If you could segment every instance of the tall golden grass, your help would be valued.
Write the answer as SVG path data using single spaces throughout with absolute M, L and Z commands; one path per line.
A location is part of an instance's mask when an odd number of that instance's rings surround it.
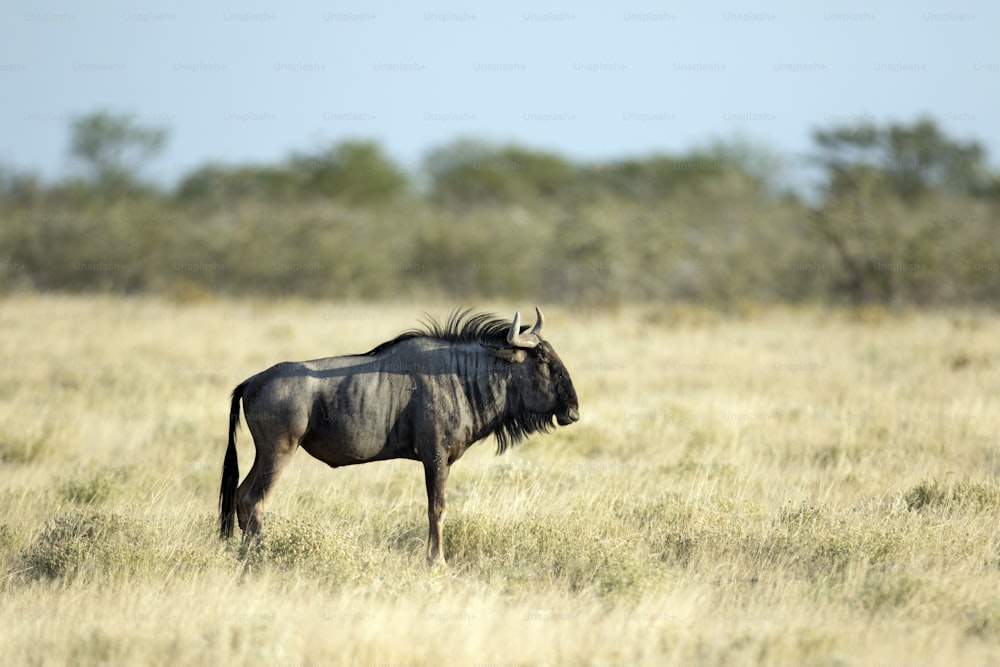
M 547 334 L 574 376 L 583 421 L 531 440 L 497 459 L 491 441 L 478 444 L 455 466 L 448 486 L 447 572 L 425 568 L 426 503 L 420 466 L 408 461 L 331 470 L 300 452 L 278 485 L 267 513 L 265 542 L 249 554 L 216 539 L 216 506 L 231 386 L 274 362 L 363 351 L 415 323 L 424 310 L 444 317 L 451 305 L 226 301 L 182 305 L 160 300 L 16 295 L 0 302 L 0 557 L 0 654 L 6 664 L 218 664 L 329 665 L 994 664 L 1000 654 L 1000 354 L 996 314 L 767 309 L 723 317 L 697 308 L 547 309 Z M 244 427 L 239 449 L 244 474 L 253 458 L 253 446 Z M 496 303 L 487 308 L 510 317 L 516 304 Z

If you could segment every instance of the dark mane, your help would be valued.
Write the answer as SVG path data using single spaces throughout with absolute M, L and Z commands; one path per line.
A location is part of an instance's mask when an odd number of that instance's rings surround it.
M 512 322 L 488 313 L 471 314 L 471 309 L 453 311 L 444 324 L 429 315 L 425 317 L 422 328 L 407 330 L 396 337 L 377 346 L 365 354 L 376 355 L 403 341 L 421 337 L 429 337 L 453 343 L 477 343 L 488 347 L 499 348 L 508 346 L 507 335 Z M 479 440 L 493 434 L 497 443 L 497 455 L 501 454 L 534 433 L 552 430 L 552 416 L 528 411 L 524 407 L 506 402 L 500 414 L 479 437 Z M 528 329 L 526 325 L 521 326 L 522 331 Z
M 471 314 L 471 309 L 460 310 L 456 309 L 449 316 L 446 322 L 442 323 L 429 315 L 425 317 L 422 328 L 416 328 L 404 332 L 393 339 L 380 344 L 364 354 L 369 356 L 378 354 L 402 341 L 420 337 L 429 337 L 455 343 L 478 343 L 485 346 L 499 348 L 507 345 L 506 337 L 512 322 L 488 313 Z

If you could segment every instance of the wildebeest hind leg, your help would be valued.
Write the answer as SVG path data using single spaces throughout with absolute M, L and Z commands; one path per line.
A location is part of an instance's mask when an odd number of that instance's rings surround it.
M 237 517 L 246 541 L 259 534 L 262 526 L 263 507 L 273 487 L 290 460 L 298 445 L 296 441 L 284 441 L 273 447 L 258 447 L 252 467 L 237 491 Z

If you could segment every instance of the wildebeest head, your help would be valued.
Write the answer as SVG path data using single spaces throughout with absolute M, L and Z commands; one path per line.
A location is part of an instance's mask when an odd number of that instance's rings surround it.
M 577 395 L 569 374 L 561 359 L 550 344 L 540 336 L 545 319 L 540 310 L 536 308 L 537 319 L 535 325 L 528 331 L 520 325 L 520 314 L 516 313 L 506 337 L 511 348 L 502 353 L 510 362 L 523 365 L 525 372 L 517 386 L 520 393 L 521 409 L 538 421 L 531 430 L 546 430 L 554 416 L 559 425 L 565 426 L 576 422 L 580 417 Z

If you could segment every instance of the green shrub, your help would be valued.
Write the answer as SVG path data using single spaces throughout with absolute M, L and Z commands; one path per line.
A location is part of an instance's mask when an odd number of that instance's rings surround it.
M 50 449 L 47 432 L 36 435 L 20 436 L 6 435 L 0 439 L 0 463 L 15 463 L 22 464 L 33 463 L 45 458 Z
M 50 457 L 58 448 L 56 441 L 60 432 L 56 419 L 47 414 L 39 414 L 30 419 L 11 419 L 0 427 L 0 463 L 25 464 L 38 463 Z
M 993 642 L 1000 641 L 1000 605 L 992 603 L 975 608 L 967 613 L 968 623 L 966 631 L 970 636 Z
M 591 519 L 586 513 L 577 514 L 523 517 L 516 521 L 485 515 L 455 517 L 445 524 L 445 551 L 452 566 L 475 572 L 488 579 L 495 570 L 517 572 L 508 585 L 516 587 L 536 585 L 543 580 L 571 592 L 591 591 L 601 595 L 618 595 L 636 592 L 656 580 L 663 565 L 639 544 L 624 550 L 613 527 Z
M 309 572 L 328 582 L 339 583 L 360 576 L 364 563 L 372 555 L 362 553 L 355 540 L 345 531 L 324 523 L 300 517 L 268 517 L 264 529 L 258 538 L 242 545 L 240 551 L 245 567 L 249 571 L 273 568 L 290 572 Z
M 909 510 L 919 511 L 934 508 L 950 511 L 964 511 L 977 512 L 1000 509 L 1000 486 L 986 482 L 957 482 L 946 485 L 934 479 L 919 483 L 904 494 L 904 499 Z
M 101 503 L 110 499 L 121 488 L 130 474 L 126 469 L 105 467 L 91 467 L 58 482 L 58 490 L 61 497 L 68 502 L 78 505 L 88 505 Z
M 860 592 L 859 598 L 862 605 L 865 609 L 873 614 L 902 607 L 913 599 L 923 588 L 922 582 L 916 579 L 900 575 L 872 575 L 867 578 Z
M 22 554 L 21 568 L 29 578 L 70 578 L 81 575 L 100 573 L 114 575 L 134 573 L 154 559 L 151 550 L 155 541 L 140 521 L 118 514 L 79 509 L 57 515 L 47 521 L 43 529 Z

